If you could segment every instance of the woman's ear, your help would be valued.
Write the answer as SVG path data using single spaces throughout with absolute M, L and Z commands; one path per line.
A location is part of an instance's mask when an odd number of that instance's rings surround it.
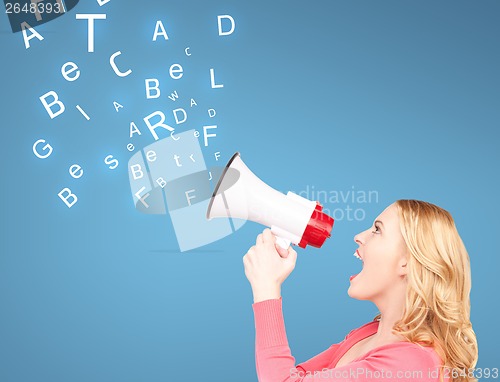
M 407 263 L 406 263 L 400 266 L 400 275 L 402 276 L 406 276 L 408 272 L 407 267 Z
M 408 254 L 404 255 L 406 256 L 402 256 L 399 262 L 398 267 L 398 272 L 400 276 L 406 276 L 408 272 Z

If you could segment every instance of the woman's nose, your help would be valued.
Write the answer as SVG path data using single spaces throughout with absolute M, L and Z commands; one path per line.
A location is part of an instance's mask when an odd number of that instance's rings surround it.
M 358 233 L 358 234 L 354 236 L 354 240 L 358 245 L 362 245 L 363 244 L 362 237 L 362 233 Z

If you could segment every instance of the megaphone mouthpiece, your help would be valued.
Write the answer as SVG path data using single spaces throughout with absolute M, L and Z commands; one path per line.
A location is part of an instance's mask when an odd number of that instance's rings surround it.
M 320 248 L 330 235 L 335 220 L 323 212 L 319 202 L 313 202 L 290 191 L 285 195 L 269 186 L 257 177 L 244 163 L 241 159 L 240 155 L 237 151 L 228 162 L 218 181 L 209 204 L 206 216 L 208 220 L 217 217 L 236 218 L 250 220 L 268 226 L 275 235 L 287 242 L 287 247 L 290 242 L 303 248 L 309 245 Z
M 301 240 L 298 244 L 299 247 L 304 248 L 309 244 L 310 245 L 318 248 L 322 246 L 326 240 L 326 239 L 331 237 L 331 232 L 334 223 L 334 219 L 328 215 L 322 212 L 322 207 L 318 202 L 317 205 L 311 216 L 307 226 L 302 236 Z

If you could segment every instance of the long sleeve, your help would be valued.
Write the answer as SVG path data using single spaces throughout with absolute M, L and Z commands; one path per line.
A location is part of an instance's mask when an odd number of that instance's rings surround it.
M 332 352 L 336 352 L 338 344 L 334 345 L 322 353 L 303 364 L 296 366 L 287 339 L 282 309 L 282 298 L 263 301 L 253 304 L 256 334 L 256 345 L 255 358 L 259 382 L 271 382 L 350 381 L 381 381 L 389 379 L 400 381 L 436 382 L 438 379 L 436 374 L 439 360 L 432 351 L 417 344 L 409 343 L 397 343 L 381 346 L 370 351 L 363 356 L 344 366 L 337 368 L 327 368 Z
M 278 299 L 272 299 L 259 302 L 252 305 L 254 313 L 256 336 L 255 354 L 256 368 L 257 374 L 259 381 L 274 381 L 273 377 L 288 375 L 291 369 L 295 364 L 295 359 L 291 354 L 287 339 L 282 310 L 282 298 Z

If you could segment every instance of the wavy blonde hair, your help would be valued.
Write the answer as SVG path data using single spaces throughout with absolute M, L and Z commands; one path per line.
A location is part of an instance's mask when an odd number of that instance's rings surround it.
M 441 382 L 445 371 L 452 382 L 475 382 L 473 369 L 476 365 L 478 357 L 477 339 L 470 320 L 470 298 L 471 280 L 469 256 L 459 235 L 452 217 L 446 210 L 430 203 L 414 200 L 398 200 L 395 204 L 398 210 L 401 232 L 409 251 L 406 301 L 402 318 L 395 323 L 392 332 L 402 336 L 411 342 L 433 347 L 443 362 L 440 375 Z M 380 319 L 380 314 L 373 319 Z

